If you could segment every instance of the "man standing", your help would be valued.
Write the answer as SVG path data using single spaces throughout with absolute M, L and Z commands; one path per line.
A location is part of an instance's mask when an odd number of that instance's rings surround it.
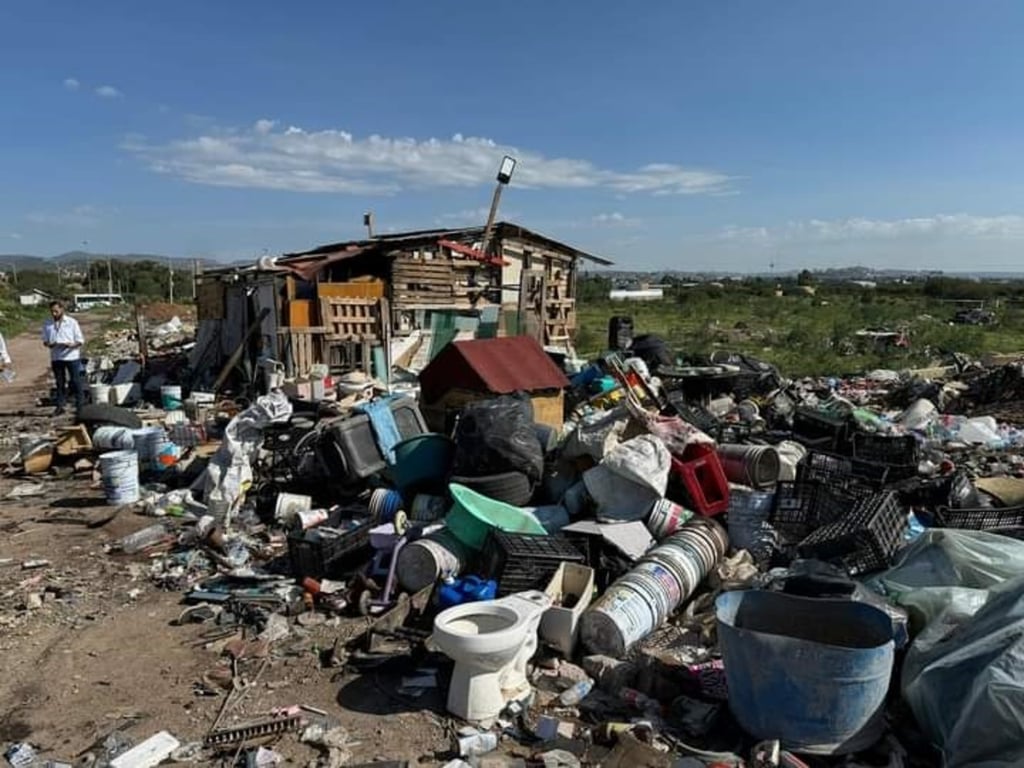
M 64 414 L 68 387 L 74 393 L 76 409 L 81 409 L 83 402 L 83 388 L 80 368 L 81 350 L 84 344 L 84 338 L 78 322 L 72 317 L 66 315 L 63 303 L 55 300 L 50 306 L 51 319 L 46 322 L 43 329 L 43 344 L 51 350 L 51 361 L 56 387 L 56 407 L 53 416 Z
M 0 334 L 0 381 L 9 382 L 13 380 L 14 372 L 12 366 L 13 362 L 8 352 L 5 340 L 2 334 Z

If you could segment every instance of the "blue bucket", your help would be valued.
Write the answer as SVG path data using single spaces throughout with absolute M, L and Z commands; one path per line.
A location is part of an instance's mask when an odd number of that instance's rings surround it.
M 894 645 L 891 619 L 881 610 L 852 600 L 807 598 L 767 591 L 725 592 L 716 601 L 719 637 L 727 679 L 729 706 L 741 727 L 757 739 L 780 739 L 784 748 L 809 754 L 838 755 L 860 751 L 874 744 L 883 735 L 885 702 L 894 661 Z
M 431 487 L 437 490 L 444 490 L 453 462 L 455 451 L 455 443 L 445 435 L 430 433 L 425 433 L 409 438 L 394 446 L 395 462 L 391 472 L 395 485 L 402 491 Z

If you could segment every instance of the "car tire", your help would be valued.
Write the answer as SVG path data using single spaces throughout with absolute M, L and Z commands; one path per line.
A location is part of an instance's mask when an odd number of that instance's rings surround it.
M 102 403 L 86 404 L 76 413 L 76 422 L 85 425 L 90 428 L 107 425 L 124 427 L 130 429 L 138 429 L 142 428 L 142 422 L 137 415 L 127 409 L 112 405 Z
M 533 488 L 529 479 L 525 474 L 518 472 L 508 472 L 497 474 L 477 477 L 457 476 L 451 477 L 450 481 L 467 487 L 474 491 L 490 498 L 516 506 L 523 506 L 528 504 L 533 494 Z

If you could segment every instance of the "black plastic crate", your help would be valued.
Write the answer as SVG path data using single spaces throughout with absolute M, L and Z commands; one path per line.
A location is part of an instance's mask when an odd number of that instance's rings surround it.
M 975 530 L 994 531 L 1000 529 L 1024 527 L 1024 506 L 960 509 L 954 509 L 944 505 L 938 509 L 935 516 L 936 525 L 940 527 Z
M 772 510 L 768 518 L 771 525 L 788 544 L 795 545 L 819 528 L 835 521 L 850 512 L 854 507 L 861 493 L 868 493 L 867 489 L 842 485 L 832 485 L 822 482 L 798 482 L 781 482 L 777 485 Z
M 318 579 L 342 573 L 347 563 L 351 562 L 353 556 L 369 546 L 369 533 L 373 525 L 372 519 L 360 520 L 354 527 L 346 529 L 334 528 L 329 525 L 297 533 L 289 533 L 288 538 L 289 559 L 293 576 L 297 579 L 310 578 Z M 342 530 L 341 534 L 333 534 L 334 530 Z
M 891 562 L 892 556 L 901 546 L 907 526 L 906 509 L 900 504 L 898 494 L 891 490 L 858 499 L 851 511 L 834 522 L 820 528 L 812 533 L 798 545 L 797 550 L 801 557 L 823 560 L 841 566 L 851 575 L 867 573 L 886 568 Z
M 586 555 L 569 539 L 559 536 L 516 534 L 508 533 L 495 529 L 489 536 L 480 557 L 480 569 L 484 575 L 498 581 L 498 594 L 503 595 L 535 589 L 543 589 L 562 562 L 586 564 Z
M 836 453 L 845 453 L 848 449 L 851 425 L 850 417 L 827 414 L 815 409 L 801 406 L 796 408 L 793 416 L 792 433 L 793 439 L 810 447 Z
M 798 467 L 798 479 L 805 482 L 822 482 L 830 485 L 846 487 L 859 486 L 877 489 L 883 488 L 889 479 L 890 466 L 884 464 L 817 451 L 810 451 Z
M 870 433 L 854 433 L 852 441 L 853 458 L 860 460 L 889 466 L 887 481 L 893 483 L 912 478 L 918 475 L 919 447 L 915 435 L 882 435 Z
M 715 439 L 719 439 L 723 425 L 720 420 L 700 405 L 686 403 L 683 392 L 676 390 L 668 393 L 667 398 L 670 409 L 682 419 Z

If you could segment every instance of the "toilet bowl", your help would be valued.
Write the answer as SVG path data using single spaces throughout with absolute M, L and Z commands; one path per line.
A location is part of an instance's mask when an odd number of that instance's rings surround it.
M 509 702 L 525 698 L 531 691 L 525 667 L 537 648 L 537 631 L 543 613 L 551 604 L 551 598 L 543 592 L 535 590 L 513 594 L 497 600 L 468 603 L 450 608 L 440 613 L 434 621 L 433 643 L 455 662 L 447 700 L 447 711 L 467 721 L 481 721 L 496 718 Z

